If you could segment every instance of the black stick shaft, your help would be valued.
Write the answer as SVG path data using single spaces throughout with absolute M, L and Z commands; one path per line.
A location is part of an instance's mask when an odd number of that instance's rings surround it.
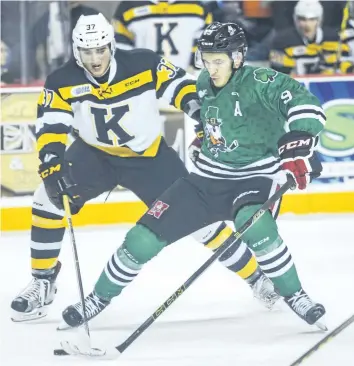
M 121 353 L 125 351 L 149 326 L 173 304 L 175 300 L 183 294 L 186 289 L 190 287 L 195 280 L 215 261 L 216 261 L 218 257 L 232 245 L 238 241 L 242 236 L 272 205 L 281 198 L 282 195 L 294 185 L 294 181 L 292 177 L 288 176 L 287 182 L 272 196 L 267 200 L 255 214 L 244 223 L 238 231 L 222 244 L 206 262 L 182 285 L 140 326 L 122 343 L 115 348 Z
M 84 327 L 87 334 L 90 339 L 90 332 L 86 315 L 85 300 L 81 273 L 79 261 L 75 236 L 73 227 L 71 211 L 68 196 L 65 195 L 63 198 L 63 203 L 66 215 L 69 231 L 74 259 L 78 288 L 83 311 Z
M 331 340 L 340 333 L 351 324 L 354 322 L 354 315 L 352 315 L 352 316 L 342 323 L 326 336 L 321 340 L 318 342 L 305 353 L 296 360 L 289 366 L 296 366 L 302 364 L 304 360 L 305 360 L 316 352 L 320 347 L 326 343 Z

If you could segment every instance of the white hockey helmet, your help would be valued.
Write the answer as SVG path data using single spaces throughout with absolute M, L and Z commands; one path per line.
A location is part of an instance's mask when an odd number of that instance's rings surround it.
M 114 35 L 114 28 L 101 13 L 93 15 L 81 15 L 77 22 L 75 27 L 72 32 L 73 48 L 73 53 L 78 65 L 84 68 L 79 52 L 79 48 L 87 48 L 85 49 L 101 47 L 110 44 L 111 52 L 113 58 L 115 50 L 116 49 Z
M 296 5 L 294 11 L 294 18 L 299 17 L 308 18 L 306 19 L 313 18 L 318 18 L 320 22 L 322 21 L 323 13 L 323 8 L 321 4 L 318 0 L 299 0 Z

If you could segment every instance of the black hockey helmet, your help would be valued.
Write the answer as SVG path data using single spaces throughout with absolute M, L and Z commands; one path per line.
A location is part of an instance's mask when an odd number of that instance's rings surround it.
M 203 32 L 197 42 L 198 51 L 196 53 L 196 66 L 203 67 L 201 57 L 201 53 L 205 52 L 216 53 L 227 53 L 233 60 L 236 52 L 241 52 L 244 60 L 248 49 L 246 38 L 243 30 L 237 23 L 228 23 L 212 22 Z

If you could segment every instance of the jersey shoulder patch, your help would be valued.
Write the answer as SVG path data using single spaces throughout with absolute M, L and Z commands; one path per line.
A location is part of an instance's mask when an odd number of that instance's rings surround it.
M 262 68 L 258 68 L 253 71 L 254 79 L 257 81 L 265 84 L 274 82 L 278 74 L 278 72 L 274 70 L 269 68 L 261 67 Z

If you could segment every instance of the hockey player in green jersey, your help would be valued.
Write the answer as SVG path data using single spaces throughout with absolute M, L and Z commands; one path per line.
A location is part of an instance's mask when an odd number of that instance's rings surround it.
M 97 305 L 94 310 L 88 296 L 89 309 L 86 315 L 89 320 L 100 313 L 110 300 L 121 293 L 124 288 L 118 280 L 120 276 L 128 284 L 133 280 L 144 264 L 155 256 L 166 246 L 210 223 L 222 220 L 233 220 L 237 229 L 252 216 L 284 180 L 286 173 L 293 174 L 298 189 L 303 190 L 312 179 L 320 175 L 322 168 L 314 150 L 317 140 L 325 122 L 325 115 L 317 99 L 296 81 L 285 75 L 266 68 L 256 68 L 243 65 L 247 50 L 247 46 L 243 30 L 236 24 L 212 23 L 203 33 L 198 42 L 197 62 L 204 68 L 197 81 L 197 89 L 201 104 L 201 120 L 198 132 L 198 142 L 193 145 L 192 157 L 195 163 L 195 171 L 176 182 L 158 198 L 146 213 L 127 234 L 123 243 L 112 256 L 93 289 L 96 296 L 106 301 L 105 306 Z M 301 285 L 291 254 L 278 232 L 276 220 L 280 202 L 266 213 L 244 234 L 243 239 L 255 253 L 261 267 L 274 284 L 276 289 L 290 308 L 307 323 L 321 325 L 317 322 L 325 313 L 324 307 L 311 299 Z M 71 326 L 78 326 L 83 323 L 82 306 L 78 303 L 66 308 L 63 313 L 64 321 Z M 75 353 L 71 347 L 66 343 L 66 349 Z M 114 261 L 114 271 L 108 269 Z

